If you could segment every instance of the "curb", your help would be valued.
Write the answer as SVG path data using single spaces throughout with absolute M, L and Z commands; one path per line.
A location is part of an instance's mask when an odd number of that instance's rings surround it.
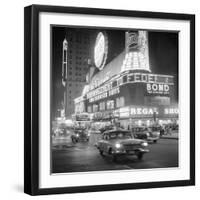
M 167 137 L 160 137 L 160 139 L 173 139 L 178 140 L 180 138 L 176 137 L 169 137 L 165 136 Z

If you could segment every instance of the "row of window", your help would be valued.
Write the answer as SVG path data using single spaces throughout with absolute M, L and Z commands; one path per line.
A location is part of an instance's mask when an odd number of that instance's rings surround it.
M 88 66 L 86 65 L 88 65 L 86 60 L 88 59 L 84 60 L 86 59 L 82 60 L 84 61 L 80 61 L 76 60 L 76 65 Z M 72 62 L 72 58 L 69 58 L 69 63 L 71 66 Z M 65 59 L 64 62 L 66 62 Z M 73 63 L 74 63 L 74 62 L 73 61 Z
M 68 83 L 68 87 L 72 87 L 73 86 L 78 87 L 82 86 L 82 84 L 76 83 Z
M 125 106 L 125 101 L 124 97 L 118 97 L 120 98 L 116 98 L 116 100 L 110 100 L 101 102 L 98 104 L 93 104 L 92 106 L 88 106 L 88 111 L 89 113 L 94 112 L 102 111 L 107 110 L 118 108 Z
M 76 71 L 75 76 L 84 76 L 85 79 L 85 75 L 81 73 L 77 73 Z M 72 75 L 72 71 L 69 71 L 69 75 Z
M 67 80 L 70 81 L 82 82 L 86 82 L 86 77 L 77 77 L 73 78 L 75 77 L 71 78 L 73 77 L 68 77 Z

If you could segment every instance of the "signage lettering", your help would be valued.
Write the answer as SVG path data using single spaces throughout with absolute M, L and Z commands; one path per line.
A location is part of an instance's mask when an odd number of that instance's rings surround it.
M 147 108 L 143 107 L 145 108 L 139 107 L 135 107 L 137 108 L 131 108 L 131 115 L 149 115 L 153 116 L 154 113 L 158 114 L 158 112 L 157 108 Z
M 146 86 L 147 92 L 151 94 L 169 94 L 169 89 L 170 89 L 168 84 L 159 84 L 155 83 L 151 84 L 152 83 L 147 83 Z
M 106 79 L 108 82 L 102 86 L 98 87 L 101 84 L 103 84 L 102 81 L 97 81 L 93 83 L 90 87 L 90 91 L 89 91 L 86 96 L 88 100 L 89 99 L 102 94 L 103 93 L 109 92 L 109 91 L 119 87 L 121 85 L 123 85 L 129 83 L 139 83 L 139 82 L 143 83 L 147 83 L 146 88 L 148 93 L 151 94 L 169 94 L 170 87 L 169 86 L 169 85 L 173 85 L 173 78 L 172 76 L 158 75 L 154 74 L 138 73 L 129 73 L 131 74 L 122 75 L 124 76 L 114 78 L 110 81 L 107 80 L 109 79 Z M 111 94 L 113 93 L 111 92 L 110 92 Z
M 171 115 L 175 114 L 179 114 L 179 112 L 178 108 L 165 108 L 164 110 L 164 114 L 168 115 L 172 114 Z

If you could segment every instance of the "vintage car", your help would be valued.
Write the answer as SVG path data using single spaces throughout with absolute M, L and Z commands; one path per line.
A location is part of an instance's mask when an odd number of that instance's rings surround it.
M 159 138 L 160 140 L 160 135 L 162 128 L 162 127 L 158 125 L 159 126 L 152 126 L 148 127 L 148 134 L 149 132 L 148 140 L 153 141 L 155 144 Z
M 91 127 L 93 128 L 88 129 L 88 132 L 91 134 L 101 134 L 101 131 L 97 128 Z
M 153 126 L 151 127 L 139 126 L 137 127 L 133 127 L 132 129 L 132 133 L 134 136 L 136 138 L 145 140 L 156 143 L 157 141 L 160 137 L 160 131 L 159 127 L 155 127 Z
M 72 133 L 71 138 L 72 142 L 75 143 L 79 142 L 84 141 L 88 142 L 90 137 L 90 135 L 87 131 L 86 129 L 82 128 L 75 128 Z
M 113 130 L 105 131 L 102 135 L 102 137 L 95 145 L 99 151 L 101 155 L 107 154 L 113 156 L 113 159 L 115 162 L 118 156 L 127 155 L 135 155 L 139 158 L 137 159 L 142 159 L 144 154 L 148 152 L 149 152 L 149 150 L 145 148 L 149 145 L 148 144 L 146 141 L 138 139 L 135 139 L 131 133 L 132 132 L 123 129 L 119 129 L 117 130 Z
M 112 125 L 108 125 L 106 126 L 105 126 L 99 129 L 101 133 L 104 133 L 106 131 L 111 130 L 115 127 Z

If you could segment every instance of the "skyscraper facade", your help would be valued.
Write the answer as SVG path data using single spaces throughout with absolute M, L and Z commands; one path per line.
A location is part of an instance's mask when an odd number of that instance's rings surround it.
M 82 92 L 84 87 L 86 83 L 86 75 L 88 71 L 88 61 L 91 56 L 91 47 L 90 42 L 91 44 L 91 38 L 89 33 L 83 30 L 79 29 L 74 29 L 76 30 L 71 30 L 67 31 L 66 36 L 64 39 L 63 43 L 62 76 L 62 83 L 64 87 L 64 107 L 65 117 L 67 118 L 71 116 L 74 112 L 74 99 L 82 95 Z

